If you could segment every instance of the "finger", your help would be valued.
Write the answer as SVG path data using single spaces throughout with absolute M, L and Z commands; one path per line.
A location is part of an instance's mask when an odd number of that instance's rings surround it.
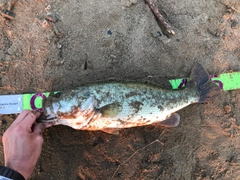
M 33 114 L 35 114 L 37 120 L 41 115 L 41 112 L 39 111 L 32 111 Z
M 36 137 L 34 138 L 36 143 L 38 143 L 35 145 L 39 145 L 42 146 L 43 142 L 43 138 L 42 134 L 43 128 L 41 124 L 34 124 L 33 131 L 33 135 Z
M 42 125 L 44 128 L 45 129 L 46 129 L 53 126 L 53 123 L 42 123 Z
M 27 128 L 31 128 L 34 123 L 36 120 L 37 116 L 30 111 L 27 115 L 20 123 L 22 126 L 26 126 Z
M 18 116 L 14 122 L 13 121 L 12 126 L 14 126 L 20 123 L 31 111 L 29 110 L 23 110 Z
M 35 124 L 33 128 L 33 133 L 37 135 L 41 135 L 43 130 L 43 128 L 42 124 L 38 123 L 39 124 Z

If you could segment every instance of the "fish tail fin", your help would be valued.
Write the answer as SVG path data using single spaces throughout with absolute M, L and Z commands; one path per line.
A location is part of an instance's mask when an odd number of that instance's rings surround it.
M 196 63 L 193 68 L 191 72 L 189 85 L 195 88 L 199 94 L 199 103 L 210 102 L 220 95 L 221 91 L 221 90 L 218 85 L 217 85 L 213 82 L 211 80 L 208 73 L 203 67 L 203 66 L 198 63 Z

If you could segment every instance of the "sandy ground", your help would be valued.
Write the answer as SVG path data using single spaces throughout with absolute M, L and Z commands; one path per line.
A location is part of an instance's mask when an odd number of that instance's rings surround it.
M 10 21 L 0 16 L 0 94 L 7 94 L 37 92 L 70 89 L 85 83 L 100 81 L 106 81 L 110 79 L 150 81 L 161 85 L 165 79 L 188 77 L 194 63 L 199 62 L 212 74 L 217 74 L 229 71 L 240 71 L 240 29 L 239 25 L 240 17 L 240 4 L 238 0 L 210 0 L 206 1 L 192 0 L 183 0 L 155 1 L 160 11 L 170 23 L 177 34 L 169 39 L 163 35 L 152 13 L 144 0 L 67 0 L 63 1 L 55 0 L 38 0 L 30 1 L 18 0 L 12 8 L 15 17 Z M 119 136 L 111 135 L 101 132 L 78 131 L 67 127 L 61 126 L 48 128 L 44 133 L 44 143 L 42 153 L 31 179 L 43 180 L 50 179 L 68 180 L 115 179 L 192 179 L 200 180 L 221 179 L 227 180 L 239 179 L 240 175 L 239 157 L 240 137 L 240 97 L 239 90 L 223 92 L 221 97 L 211 104 L 198 104 L 192 105 L 178 112 L 181 116 L 181 121 L 178 127 L 170 129 L 151 126 L 134 128 L 121 130 Z M 2 135 L 17 115 L 0 115 Z M 15 1 L 1 0 L 0 7 L 2 11 L 9 8 L 8 3 Z M 3 163 L 3 153 L 1 149 L 0 154 L 0 162 Z M 45 17 L 52 18 L 52 22 L 46 21 Z

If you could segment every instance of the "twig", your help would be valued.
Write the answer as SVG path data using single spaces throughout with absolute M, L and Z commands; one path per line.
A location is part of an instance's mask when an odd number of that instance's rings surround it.
M 168 38 L 172 36 L 173 35 L 175 35 L 175 32 L 172 30 L 170 25 L 169 24 L 164 18 L 159 11 L 157 6 L 154 4 L 153 0 L 145 0 L 148 5 L 156 18 L 158 21 L 158 22 L 163 34 L 167 36 Z
M 118 165 L 117 169 L 116 169 L 111 178 L 111 180 L 113 180 L 117 172 L 121 166 L 125 164 L 134 156 L 140 151 L 148 147 L 157 142 L 157 143 L 161 143 L 159 144 L 164 145 L 164 143 L 162 143 L 159 139 L 164 131 L 160 133 L 159 137 L 150 143 L 134 152 L 131 156 L 126 159 L 125 161 Z

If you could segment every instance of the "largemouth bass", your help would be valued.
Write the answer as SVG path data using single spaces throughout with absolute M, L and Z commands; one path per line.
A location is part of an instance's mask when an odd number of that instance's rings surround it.
M 175 112 L 193 103 L 201 103 L 213 101 L 221 92 L 220 88 L 213 82 L 209 78 L 209 74 L 200 64 L 196 64 L 191 71 L 190 80 L 186 87 L 180 90 L 164 90 L 156 86 L 137 83 L 108 83 L 92 84 L 80 87 L 74 90 L 66 91 L 50 96 L 43 101 L 43 108 L 44 112 L 42 117 L 40 118 L 40 122 L 44 123 L 51 122 L 55 125 L 66 125 L 78 130 L 89 130 L 93 131 L 98 130 L 113 134 L 117 134 L 119 129 L 124 128 L 129 128 L 137 126 L 143 126 L 153 124 L 170 127 L 174 127 L 178 125 L 181 117 Z

